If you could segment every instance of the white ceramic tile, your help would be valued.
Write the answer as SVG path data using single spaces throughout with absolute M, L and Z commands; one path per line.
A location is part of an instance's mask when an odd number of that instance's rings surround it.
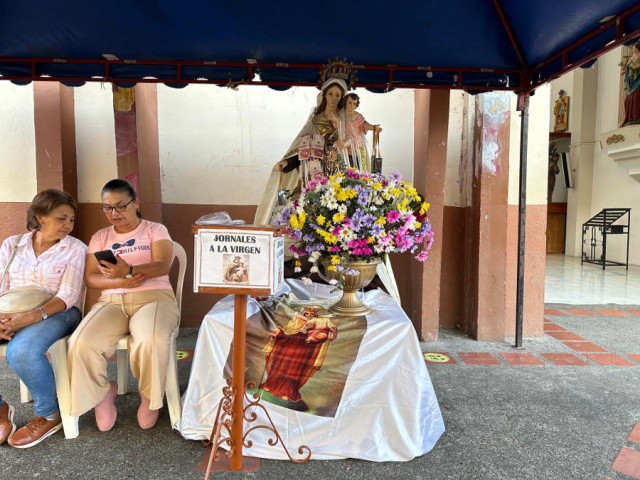
M 580 305 L 599 304 L 640 304 L 640 266 L 630 265 L 627 271 L 624 266 L 607 267 L 604 271 L 601 266 L 586 263 L 581 265 L 580 258 L 567 256 L 560 254 L 548 254 L 546 258 L 545 293 L 545 303 L 560 303 Z

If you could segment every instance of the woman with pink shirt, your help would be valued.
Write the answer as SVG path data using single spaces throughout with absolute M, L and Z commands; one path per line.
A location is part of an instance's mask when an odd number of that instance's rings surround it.
M 117 391 L 117 383 L 107 381 L 107 359 L 114 354 L 118 340 L 126 334 L 131 334 L 130 353 L 130 366 L 133 374 L 139 381 L 140 404 L 137 415 L 139 426 L 145 430 L 155 425 L 164 397 L 171 338 L 179 322 L 179 313 L 168 275 L 172 260 L 173 243 L 164 225 L 142 219 L 138 209 L 139 205 L 135 190 L 127 180 L 113 179 L 102 188 L 102 209 L 112 225 L 95 233 L 90 241 L 84 278 L 88 287 L 102 289 L 101 297 L 85 317 L 69 341 L 69 364 L 71 380 L 71 416 L 80 416 L 94 407 L 97 427 L 102 431 L 109 431 L 115 423 L 117 412 L 114 402 Z M 96 258 L 93 253 L 110 249 L 118 261 L 114 264 Z
M 28 388 L 33 398 L 36 416 L 18 431 L 13 421 L 14 408 L 0 398 L 0 445 L 6 441 L 13 447 L 22 448 L 32 447 L 62 428 L 58 405 L 54 375 L 46 354 L 51 345 L 74 330 L 81 320 L 80 306 L 84 284 L 83 273 L 87 248 L 83 242 L 69 235 L 74 226 L 78 204 L 70 194 L 54 189 L 46 189 L 35 196 L 27 212 L 27 225 L 28 233 L 7 238 L 0 249 L 0 275 L 5 272 L 0 287 L 0 294 L 13 288 L 37 285 L 53 296 L 45 304 L 28 312 L 0 314 L 0 341 L 7 341 L 6 355 L 9 365 Z

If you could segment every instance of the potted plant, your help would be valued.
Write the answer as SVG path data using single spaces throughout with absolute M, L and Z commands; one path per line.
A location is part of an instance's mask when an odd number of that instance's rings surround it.
M 410 183 L 403 181 L 399 172 L 387 176 L 350 169 L 327 178 L 322 178 L 310 182 L 297 197 L 290 198 L 281 212 L 277 223 L 286 227 L 286 234 L 294 242 L 289 247 L 295 258 L 295 270 L 300 271 L 302 257 L 308 257 L 312 264 L 311 273 L 320 272 L 319 263 L 323 264 L 330 283 L 340 286 L 344 291 L 342 299 L 329 310 L 339 313 L 348 314 L 368 313 L 368 308 L 359 301 L 356 294 L 357 290 L 367 285 L 375 275 L 376 268 L 385 254 L 411 251 L 417 260 L 424 261 L 433 242 L 434 235 L 426 215 L 429 206 Z

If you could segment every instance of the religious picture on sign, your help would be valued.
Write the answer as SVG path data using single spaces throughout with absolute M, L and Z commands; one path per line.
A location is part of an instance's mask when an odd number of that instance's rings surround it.
M 258 393 L 262 400 L 288 409 L 320 416 L 334 416 L 338 408 L 350 369 L 357 356 L 359 347 L 367 327 L 366 317 L 362 316 L 350 317 L 334 315 L 319 305 L 289 305 L 286 299 L 263 303 L 261 310 L 247 320 L 246 370 L 246 381 L 254 381 L 256 388 L 249 393 Z M 224 374 L 230 376 L 232 352 L 230 352 Z
M 224 254 L 223 257 L 224 271 L 224 275 L 223 279 L 225 283 L 238 284 L 244 284 L 248 283 L 249 277 L 249 269 L 250 259 L 248 255 L 242 255 Z

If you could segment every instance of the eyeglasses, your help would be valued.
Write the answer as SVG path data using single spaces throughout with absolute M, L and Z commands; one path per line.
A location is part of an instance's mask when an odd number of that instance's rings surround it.
M 125 212 L 129 204 L 130 204 L 135 200 L 133 199 L 123 205 L 109 206 L 111 205 L 104 204 L 100 205 L 103 212 L 109 214 L 110 212 L 111 214 L 114 209 L 118 212 L 121 213 Z

